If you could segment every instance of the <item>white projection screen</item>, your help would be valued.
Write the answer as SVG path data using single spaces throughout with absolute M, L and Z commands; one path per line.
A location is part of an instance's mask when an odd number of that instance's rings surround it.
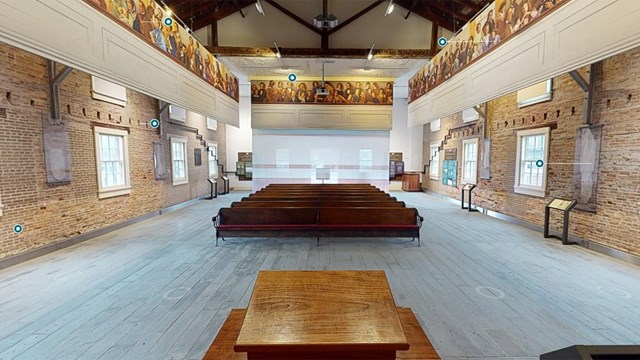
M 357 183 L 369 183 L 387 192 L 389 184 L 388 175 L 390 138 L 389 131 L 314 130 L 253 130 L 253 190 L 256 191 L 272 183 Z M 324 180 L 317 177 L 317 169 L 328 169 L 329 177 L 323 176 Z

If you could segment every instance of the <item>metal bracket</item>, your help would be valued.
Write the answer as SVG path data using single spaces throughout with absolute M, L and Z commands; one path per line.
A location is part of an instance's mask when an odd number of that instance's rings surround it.
M 586 125 L 591 125 L 592 116 L 593 110 L 593 100 L 595 80 L 596 66 L 602 63 L 600 62 L 589 65 L 589 79 L 588 83 L 575 69 L 569 72 L 570 75 L 582 90 L 585 94 L 583 109 L 583 123 Z
M 60 106 L 59 99 L 59 87 L 61 83 L 71 72 L 74 69 L 68 66 L 63 66 L 61 70 L 57 73 L 57 63 L 52 60 L 48 60 L 47 64 L 48 78 L 51 119 L 52 119 L 54 124 L 59 124 L 61 120 Z

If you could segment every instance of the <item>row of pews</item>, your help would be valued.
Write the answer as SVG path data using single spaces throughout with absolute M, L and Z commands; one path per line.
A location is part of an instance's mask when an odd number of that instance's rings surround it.
M 216 232 L 216 247 L 219 239 L 225 240 L 225 237 L 315 237 L 318 245 L 321 237 L 409 237 L 413 240 L 417 239 L 420 247 L 420 229 L 424 220 L 415 208 L 407 208 L 405 203 L 369 184 L 271 184 L 266 187 L 220 210 L 212 219 Z

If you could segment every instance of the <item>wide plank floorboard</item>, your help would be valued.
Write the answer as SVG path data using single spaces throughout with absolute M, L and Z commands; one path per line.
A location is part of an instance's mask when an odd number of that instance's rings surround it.
M 284 269 L 378 269 L 386 271 L 398 306 L 411 307 L 441 357 L 448 360 L 495 359 L 534 360 L 542 353 L 573 344 L 640 344 L 640 268 L 582 248 L 563 246 L 558 240 L 543 239 L 540 233 L 476 213 L 470 213 L 447 201 L 421 193 L 394 192 L 393 196 L 418 209 L 425 219 L 421 234 L 422 248 L 407 239 L 325 238 L 317 248 L 315 238 L 228 238 L 215 248 L 211 218 L 219 209 L 248 194 L 235 192 L 211 201 L 201 201 L 189 206 L 1 271 L 0 279 L 0 359 L 201 359 L 231 309 L 247 306 L 258 271 Z

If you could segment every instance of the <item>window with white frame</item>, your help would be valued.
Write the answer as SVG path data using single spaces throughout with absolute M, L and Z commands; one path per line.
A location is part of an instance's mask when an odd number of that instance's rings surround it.
M 96 153 L 97 169 L 98 196 L 100 199 L 128 194 L 131 192 L 130 177 L 130 170 L 128 156 L 128 132 L 124 130 L 99 127 L 94 127 L 95 149 Z
M 463 166 L 462 171 L 462 182 L 465 183 L 477 184 L 477 174 L 478 152 L 478 138 L 469 139 L 463 140 L 463 157 L 462 162 Z
M 475 121 L 479 119 L 479 113 L 473 107 L 463 111 L 462 114 L 463 123 L 465 123 Z
M 432 121 L 430 124 L 430 131 L 433 132 L 439 131 L 441 126 L 441 119 L 439 119 Z
M 514 192 L 529 195 L 541 197 L 545 197 L 547 170 L 547 162 L 549 146 L 549 141 L 550 127 L 535 129 L 517 131 L 517 153 Z
M 207 129 L 217 131 L 217 122 L 214 118 L 208 117 L 206 118 L 207 124 Z
M 186 122 L 187 114 L 187 113 L 186 109 L 173 105 L 169 105 L 169 117 L 170 119 L 182 122 Z
M 552 98 L 552 78 L 542 82 L 531 86 L 521 90 L 517 91 L 517 103 L 520 108 L 531 105 L 551 100 Z
M 359 171 L 362 172 L 372 171 L 373 169 L 373 150 L 371 149 L 360 149 L 359 152 Z
M 187 142 L 186 138 L 174 136 L 171 136 L 171 153 L 172 173 L 173 185 L 179 185 L 188 183 L 187 147 Z
M 430 146 L 430 165 L 429 174 L 430 178 L 434 180 L 438 180 L 439 176 L 439 160 L 440 154 L 439 149 L 440 143 L 436 142 L 432 142 Z
M 218 176 L 218 165 L 217 148 L 217 144 L 213 143 L 210 143 L 208 149 L 208 157 L 209 173 L 209 177 L 212 178 L 217 178 Z

